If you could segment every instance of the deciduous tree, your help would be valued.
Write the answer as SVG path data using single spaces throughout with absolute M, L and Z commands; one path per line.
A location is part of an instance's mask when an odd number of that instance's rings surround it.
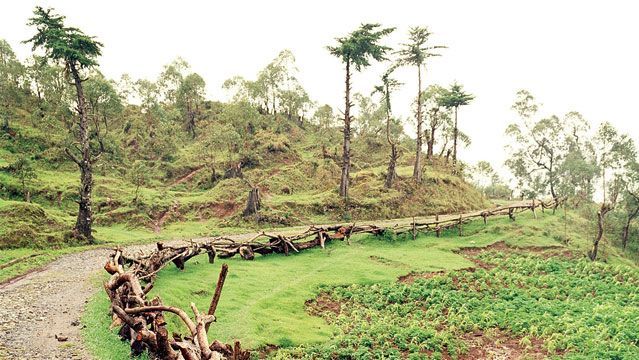
M 625 176 L 628 172 L 633 170 L 631 166 L 636 160 L 636 151 L 632 139 L 625 134 L 620 134 L 614 126 L 605 121 L 599 128 L 594 138 L 595 147 L 597 156 L 597 161 L 600 171 L 601 187 L 603 198 L 597 214 L 597 223 L 598 229 L 597 234 L 593 241 L 592 248 L 588 253 L 589 257 L 592 261 L 597 260 L 599 245 L 604 236 L 606 216 L 617 206 L 620 192 L 624 189 L 626 183 Z

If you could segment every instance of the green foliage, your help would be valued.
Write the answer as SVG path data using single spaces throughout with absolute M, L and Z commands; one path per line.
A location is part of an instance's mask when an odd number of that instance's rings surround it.
M 534 117 L 539 108 L 533 96 L 525 90 L 517 92 L 517 98 L 512 108 L 521 116 L 521 121 L 508 126 L 505 133 L 513 139 L 513 144 L 506 146 L 511 154 L 506 163 L 517 180 L 519 190 L 525 197 L 550 195 L 554 197 L 568 196 L 580 202 L 591 197 L 593 193 L 593 188 L 592 184 L 597 175 L 597 162 L 592 142 L 587 138 L 588 124 L 579 113 L 573 112 L 569 113 L 562 119 L 554 115 L 546 118 L 536 119 Z
M 440 100 L 439 100 L 442 105 L 448 108 L 456 108 L 467 105 L 474 99 L 474 96 L 463 91 L 463 86 L 457 83 L 453 83 L 450 87 L 450 89 L 446 89 L 441 96 Z
M 97 65 L 96 58 L 101 55 L 101 51 L 102 43 L 96 41 L 93 37 L 85 35 L 81 30 L 71 27 L 66 27 L 64 23 L 64 16 L 53 13 L 52 9 L 44 9 L 39 6 L 35 8 L 33 17 L 29 19 L 27 25 L 36 27 L 37 33 L 31 38 L 24 42 L 33 44 L 33 50 L 39 48 L 43 48 L 47 57 L 56 61 L 61 61 L 68 66 L 77 66 L 81 68 L 88 68 Z
M 382 38 L 393 32 L 395 28 L 380 28 L 381 24 L 361 24 L 360 27 L 345 37 L 336 38 L 337 45 L 326 47 L 332 55 L 338 57 L 346 64 L 353 64 L 358 72 L 363 68 L 370 66 L 371 59 L 378 61 L 386 60 L 386 53 L 392 48 L 378 44 Z
M 441 56 L 435 50 L 447 48 L 446 46 L 436 45 L 434 46 L 426 45 L 432 34 L 426 27 L 412 27 L 409 31 L 409 42 L 405 44 L 402 44 L 401 49 L 396 52 L 399 58 L 398 63 L 403 66 L 422 66 L 428 58 L 432 57 Z
M 628 320 L 639 317 L 639 308 L 636 301 L 639 272 L 635 269 L 561 258 L 545 258 L 534 255 L 511 255 L 498 252 L 488 252 L 478 256 L 481 261 L 496 267 L 489 270 L 479 269 L 472 271 L 462 270 L 436 275 L 428 279 L 417 279 L 414 284 L 392 283 L 324 288 L 333 301 L 344 304 L 340 314 L 325 313 L 325 317 L 339 329 L 334 338 L 323 344 L 279 351 L 287 358 L 332 359 L 338 357 L 362 359 L 374 357 L 389 358 L 409 358 L 429 353 L 435 358 L 445 356 L 457 357 L 466 353 L 468 346 L 460 337 L 480 330 L 487 334 L 497 328 L 520 340 L 521 345 L 530 344 L 530 338 L 541 338 L 548 355 L 561 354 L 565 358 L 634 358 L 639 356 L 636 322 Z

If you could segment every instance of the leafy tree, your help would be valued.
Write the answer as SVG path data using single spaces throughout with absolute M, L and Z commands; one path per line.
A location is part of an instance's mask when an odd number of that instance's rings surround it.
M 77 141 L 80 146 L 79 150 L 80 158 L 73 154 L 69 148 L 65 149 L 67 154 L 79 167 L 81 174 L 81 181 L 79 207 L 78 215 L 75 227 L 75 232 L 93 243 L 92 227 L 93 217 L 91 205 L 91 198 L 93 181 L 92 176 L 92 167 L 98 157 L 92 154 L 90 146 L 90 124 L 83 84 L 84 79 L 80 72 L 97 66 L 96 58 L 101 55 L 102 44 L 92 37 L 85 35 L 80 29 L 65 26 L 64 21 L 65 17 L 54 13 L 52 9 L 45 10 L 41 7 L 35 7 L 34 16 L 29 19 L 28 25 L 36 27 L 37 32 L 31 39 L 24 41 L 33 44 L 33 50 L 40 48 L 44 50 L 46 59 L 63 64 L 66 72 L 72 79 L 76 90 L 78 120 L 77 124 L 78 130 Z
M 391 188 L 393 183 L 397 177 L 396 168 L 396 164 L 399 157 L 397 142 L 393 137 L 391 131 L 391 126 L 393 122 L 391 107 L 391 93 L 395 90 L 402 84 L 391 76 L 396 67 L 390 67 L 383 75 L 381 80 L 382 84 L 375 87 L 375 92 L 380 93 L 382 96 L 383 109 L 385 110 L 386 118 L 386 139 L 390 147 L 390 153 L 384 186 L 387 188 Z
M 296 70 L 294 66 L 295 58 L 290 50 L 284 50 L 279 53 L 277 57 L 262 70 L 259 73 L 256 83 L 257 86 L 262 88 L 268 100 L 267 103 L 266 112 L 269 113 L 276 114 L 278 110 L 278 103 L 281 99 L 282 93 L 287 82 L 296 81 L 292 73 L 292 72 Z M 268 103 L 270 100 L 270 113 Z
M 433 161 L 434 152 L 434 148 L 436 141 L 437 131 L 448 122 L 450 122 L 450 117 L 448 111 L 442 104 L 442 98 L 445 92 L 445 89 L 438 85 L 431 85 L 422 93 L 422 100 L 426 111 L 426 115 L 428 119 L 428 129 L 426 130 L 427 158 L 429 161 Z
M 36 95 L 37 99 L 39 121 L 49 122 L 49 118 L 56 122 L 62 119 L 68 129 L 72 127 L 73 121 L 71 120 L 72 114 L 69 108 L 67 98 L 71 90 L 67 81 L 64 75 L 64 68 L 58 64 L 50 64 L 46 58 L 35 55 L 29 60 L 27 71 L 32 92 Z
M 198 118 L 202 116 L 202 109 L 205 96 L 205 81 L 201 76 L 195 73 L 192 73 L 183 78 L 177 90 L 176 97 L 177 104 L 183 115 L 186 119 L 186 130 L 194 139 L 196 135 L 196 122 Z
M 31 202 L 31 195 L 28 186 L 30 181 L 37 178 L 37 174 L 34 169 L 31 162 L 28 158 L 23 156 L 19 158 L 13 163 L 9 165 L 9 171 L 15 175 L 20 181 L 22 187 L 22 191 L 26 202 Z
M 305 109 L 310 103 L 308 95 L 296 78 L 297 69 L 295 65 L 295 58 L 290 50 L 283 50 L 268 64 L 258 72 L 256 80 L 247 80 L 240 76 L 236 76 L 226 80 L 222 87 L 232 93 L 233 101 L 246 101 L 257 107 L 260 113 L 276 115 L 283 107 L 289 120 L 296 116 L 301 120 L 299 112 Z
M 335 125 L 336 117 L 331 106 L 327 104 L 320 106 L 315 110 L 312 118 L 315 123 L 319 128 L 321 132 L 325 132 L 329 129 Z
M 96 71 L 92 73 L 90 77 L 85 83 L 85 94 L 87 101 L 87 106 L 88 112 L 93 120 L 95 132 L 100 132 L 102 126 L 105 132 L 108 131 L 111 120 L 121 114 L 123 110 L 123 106 L 121 97 L 117 92 L 113 82 L 109 81 L 100 73 Z
M 621 238 L 622 249 L 625 251 L 627 246 L 630 232 L 630 227 L 633 222 L 639 215 L 639 164 L 636 160 L 628 164 L 624 174 L 624 182 L 622 192 L 621 206 L 624 216 Z
M 304 114 L 308 107 L 312 103 L 308 94 L 300 84 L 296 83 L 289 88 L 291 89 L 281 90 L 279 97 L 281 107 L 288 120 L 297 120 L 300 126 L 304 126 Z
M 470 167 L 470 176 L 475 184 L 482 192 L 485 196 L 491 199 L 509 199 L 512 194 L 511 190 L 502 180 L 489 162 L 485 161 L 480 161 L 475 166 Z
M 382 38 L 394 31 L 394 28 L 380 28 L 381 24 L 362 24 L 358 29 L 346 36 L 336 39 L 337 45 L 326 47 L 332 55 L 338 57 L 345 65 L 345 98 L 342 163 L 342 168 L 339 195 L 345 198 L 348 197 L 351 151 L 350 147 L 351 137 L 351 107 L 352 105 L 350 96 L 351 88 L 352 65 L 357 72 L 370 65 L 371 60 L 381 61 L 386 59 L 386 54 L 391 48 L 379 44 Z
M 448 112 L 441 112 L 441 110 L 438 114 L 441 121 L 440 125 L 441 127 L 439 132 L 440 134 L 440 141 L 442 144 L 440 151 L 438 155 L 441 158 L 445 158 L 445 162 L 448 164 L 453 151 L 451 142 L 453 139 L 455 132 L 454 124 Z M 471 140 L 469 136 L 465 133 L 458 129 L 457 134 L 458 139 L 462 146 L 467 147 L 471 145 Z
M 594 183 L 599 171 L 596 163 L 595 150 L 591 140 L 589 139 L 588 134 L 590 127 L 587 121 L 578 112 L 569 112 L 563 119 L 562 124 L 565 134 L 565 139 L 563 160 L 558 167 L 557 173 L 558 183 L 557 189 L 560 195 L 568 197 L 577 208 L 581 203 L 591 201 L 594 191 Z
M 386 119 L 386 110 L 384 105 L 376 103 L 371 97 L 357 92 L 353 97 L 354 102 L 359 110 L 357 118 L 357 126 L 353 127 L 354 132 L 357 136 L 370 143 L 375 143 L 381 132 L 384 127 L 384 123 Z
M 4 40 L 0 38 L 0 94 L 3 94 L 0 98 L 0 114 L 2 122 L 1 127 L 4 131 L 8 131 L 10 127 L 10 123 L 9 118 L 11 115 L 9 110 L 11 105 L 19 104 L 24 96 L 25 70 L 24 66 L 17 59 L 10 45 Z
M 179 57 L 169 64 L 164 66 L 164 68 L 158 79 L 157 84 L 160 93 L 163 97 L 164 101 L 170 104 L 176 104 L 179 89 L 184 79 L 186 71 L 190 69 L 190 66 L 187 61 L 180 57 Z
M 538 109 L 538 105 L 534 102 L 534 98 L 527 91 L 523 90 L 517 93 L 517 99 L 512 108 L 522 117 L 522 122 L 510 124 L 506 130 L 506 134 L 512 137 L 514 145 L 510 147 L 511 157 L 505 162 L 518 180 L 520 188 L 527 187 L 526 194 L 533 197 L 549 191 L 553 199 L 558 199 L 557 187 L 559 182 L 558 172 L 560 164 L 564 160 L 566 153 L 566 145 L 564 129 L 562 122 L 558 117 L 554 116 L 537 120 L 533 118 Z
M 453 160 L 453 164 L 457 164 L 457 141 L 459 136 L 458 123 L 458 107 L 467 105 L 474 99 L 473 95 L 464 92 L 462 86 L 456 83 L 455 83 L 442 95 L 441 103 L 449 109 L 454 109 L 454 121 L 453 144 L 453 150 L 452 154 Z
M 604 235 L 606 217 L 608 213 L 615 209 L 618 203 L 620 193 L 627 182 L 624 175 L 633 170 L 631 166 L 636 160 L 636 151 L 632 139 L 625 134 L 620 134 L 610 123 L 606 122 L 599 127 L 594 138 L 594 142 L 597 156 L 597 161 L 600 171 L 601 187 L 603 198 L 599 209 L 597 213 L 597 223 L 598 229 L 596 237 L 593 241 L 592 248 L 588 253 L 590 259 L 594 261 L 597 258 L 599 245 Z
M 422 178 L 422 150 L 423 140 L 422 91 L 422 70 L 428 58 L 441 55 L 435 52 L 438 49 L 447 48 L 444 46 L 434 46 L 426 45 L 431 35 L 432 35 L 426 27 L 414 27 L 409 30 L 409 43 L 402 44 L 402 48 L 396 52 L 399 57 L 398 64 L 405 66 L 415 66 L 417 70 L 418 90 L 416 101 L 416 123 L 417 127 L 416 136 L 416 157 L 414 165 L 413 176 L 416 181 L 421 182 Z

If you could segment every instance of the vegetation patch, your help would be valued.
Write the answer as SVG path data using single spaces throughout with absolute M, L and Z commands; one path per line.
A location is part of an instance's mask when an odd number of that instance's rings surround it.
M 26 247 L 37 247 L 41 248 L 59 245 L 64 241 L 64 235 L 63 230 L 66 224 L 60 218 L 50 215 L 39 205 L 25 202 L 5 201 L 0 200 L 0 249 L 4 249 Z
M 482 261 L 493 264 L 495 268 L 472 271 L 456 270 L 428 278 L 416 279 L 413 283 L 389 282 L 370 285 L 338 286 L 324 289 L 333 302 L 347 302 L 338 315 L 323 312 L 325 320 L 338 327 L 335 337 L 326 343 L 279 350 L 274 358 L 332 359 L 337 358 L 447 358 L 464 359 L 487 358 L 543 358 L 554 355 L 569 358 L 634 358 L 639 356 L 639 341 L 635 319 L 639 318 L 639 272 L 633 268 L 594 263 L 583 259 L 569 259 L 562 257 L 545 258 L 536 254 L 507 253 L 490 250 L 479 255 Z

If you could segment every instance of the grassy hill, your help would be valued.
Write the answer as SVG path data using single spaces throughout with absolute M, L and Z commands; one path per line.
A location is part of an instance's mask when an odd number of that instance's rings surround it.
M 278 115 L 256 115 L 259 126 L 249 138 L 237 142 L 245 147 L 239 152 L 211 141 L 211 135 L 203 130 L 194 140 L 177 133 L 170 141 L 174 143 L 171 151 L 163 155 L 141 155 L 142 140 L 124 130 L 142 120 L 139 108 L 131 105 L 114 122 L 104 155 L 94 168 L 93 204 L 96 245 L 129 244 L 162 239 L 197 237 L 303 224 L 404 217 L 464 211 L 488 206 L 487 202 L 475 188 L 453 172 L 452 168 L 439 158 L 424 167 L 424 182 L 417 184 L 412 181 L 411 140 L 404 139 L 404 152 L 397 169 L 399 178 L 390 190 L 383 187 L 387 150 L 382 139 L 363 135 L 355 138 L 351 194 L 348 203 L 338 196 L 340 166 L 336 160 L 339 149 L 339 128 L 320 130 L 310 122 L 303 125 Z M 66 157 L 63 150 L 68 141 L 67 130 L 49 118 L 40 119 L 32 112 L 33 104 L 27 103 L 15 108 L 10 131 L 0 131 L 0 247 L 3 251 L 3 264 L 12 261 L 16 263 L 0 269 L 0 282 L 42 264 L 85 243 L 74 239 L 71 234 L 77 212 L 79 177 L 77 166 Z M 226 119 L 225 112 L 235 104 L 212 104 L 202 128 L 213 129 Z M 260 188 L 262 207 L 258 217 L 244 218 L 242 214 L 252 186 Z M 15 165 L 25 158 L 32 171 L 24 180 Z M 238 165 L 242 176 L 232 171 Z M 31 202 L 25 201 L 27 191 Z
M 264 130 L 256 135 L 251 163 L 246 159 L 241 171 L 242 177 L 222 175 L 231 166 L 224 151 L 210 148 L 203 137 L 185 142 L 169 160 L 158 159 L 145 161 L 145 180 L 137 184 L 130 174 L 133 164 L 127 159 L 106 158 L 95 167 L 94 194 L 95 225 L 99 227 L 118 225 L 159 232 L 174 223 L 197 222 L 206 227 L 244 226 L 248 227 L 279 226 L 353 219 L 393 218 L 469 210 L 486 206 L 486 202 L 475 188 L 458 176 L 451 175 L 451 169 L 438 161 L 424 168 L 424 183 L 416 184 L 409 178 L 412 171 L 410 156 L 404 156 L 398 170 L 399 180 L 391 190 L 383 187 L 385 167 L 384 146 L 375 144 L 380 149 L 375 153 L 356 147 L 351 197 L 347 205 L 337 194 L 339 166 L 333 158 L 324 158 L 315 132 L 305 130 L 290 122 L 288 136 Z M 0 132 L 0 196 L 3 200 L 3 218 L 17 220 L 10 229 L 0 227 L 0 247 L 43 247 L 65 243 L 65 232 L 72 226 L 77 206 L 75 202 L 79 182 L 76 167 L 60 153 L 60 143 L 30 121 L 26 112 L 23 119 L 12 124 L 13 134 Z M 251 185 L 261 189 L 263 207 L 258 222 L 248 222 L 241 217 Z M 27 179 L 24 189 L 19 175 L 12 171 L 11 165 L 22 157 L 30 158 L 35 178 Z M 213 159 L 203 159 L 201 151 L 214 151 Z M 25 190 L 30 191 L 31 203 L 24 202 Z M 96 235 L 99 240 L 110 241 L 98 231 Z

